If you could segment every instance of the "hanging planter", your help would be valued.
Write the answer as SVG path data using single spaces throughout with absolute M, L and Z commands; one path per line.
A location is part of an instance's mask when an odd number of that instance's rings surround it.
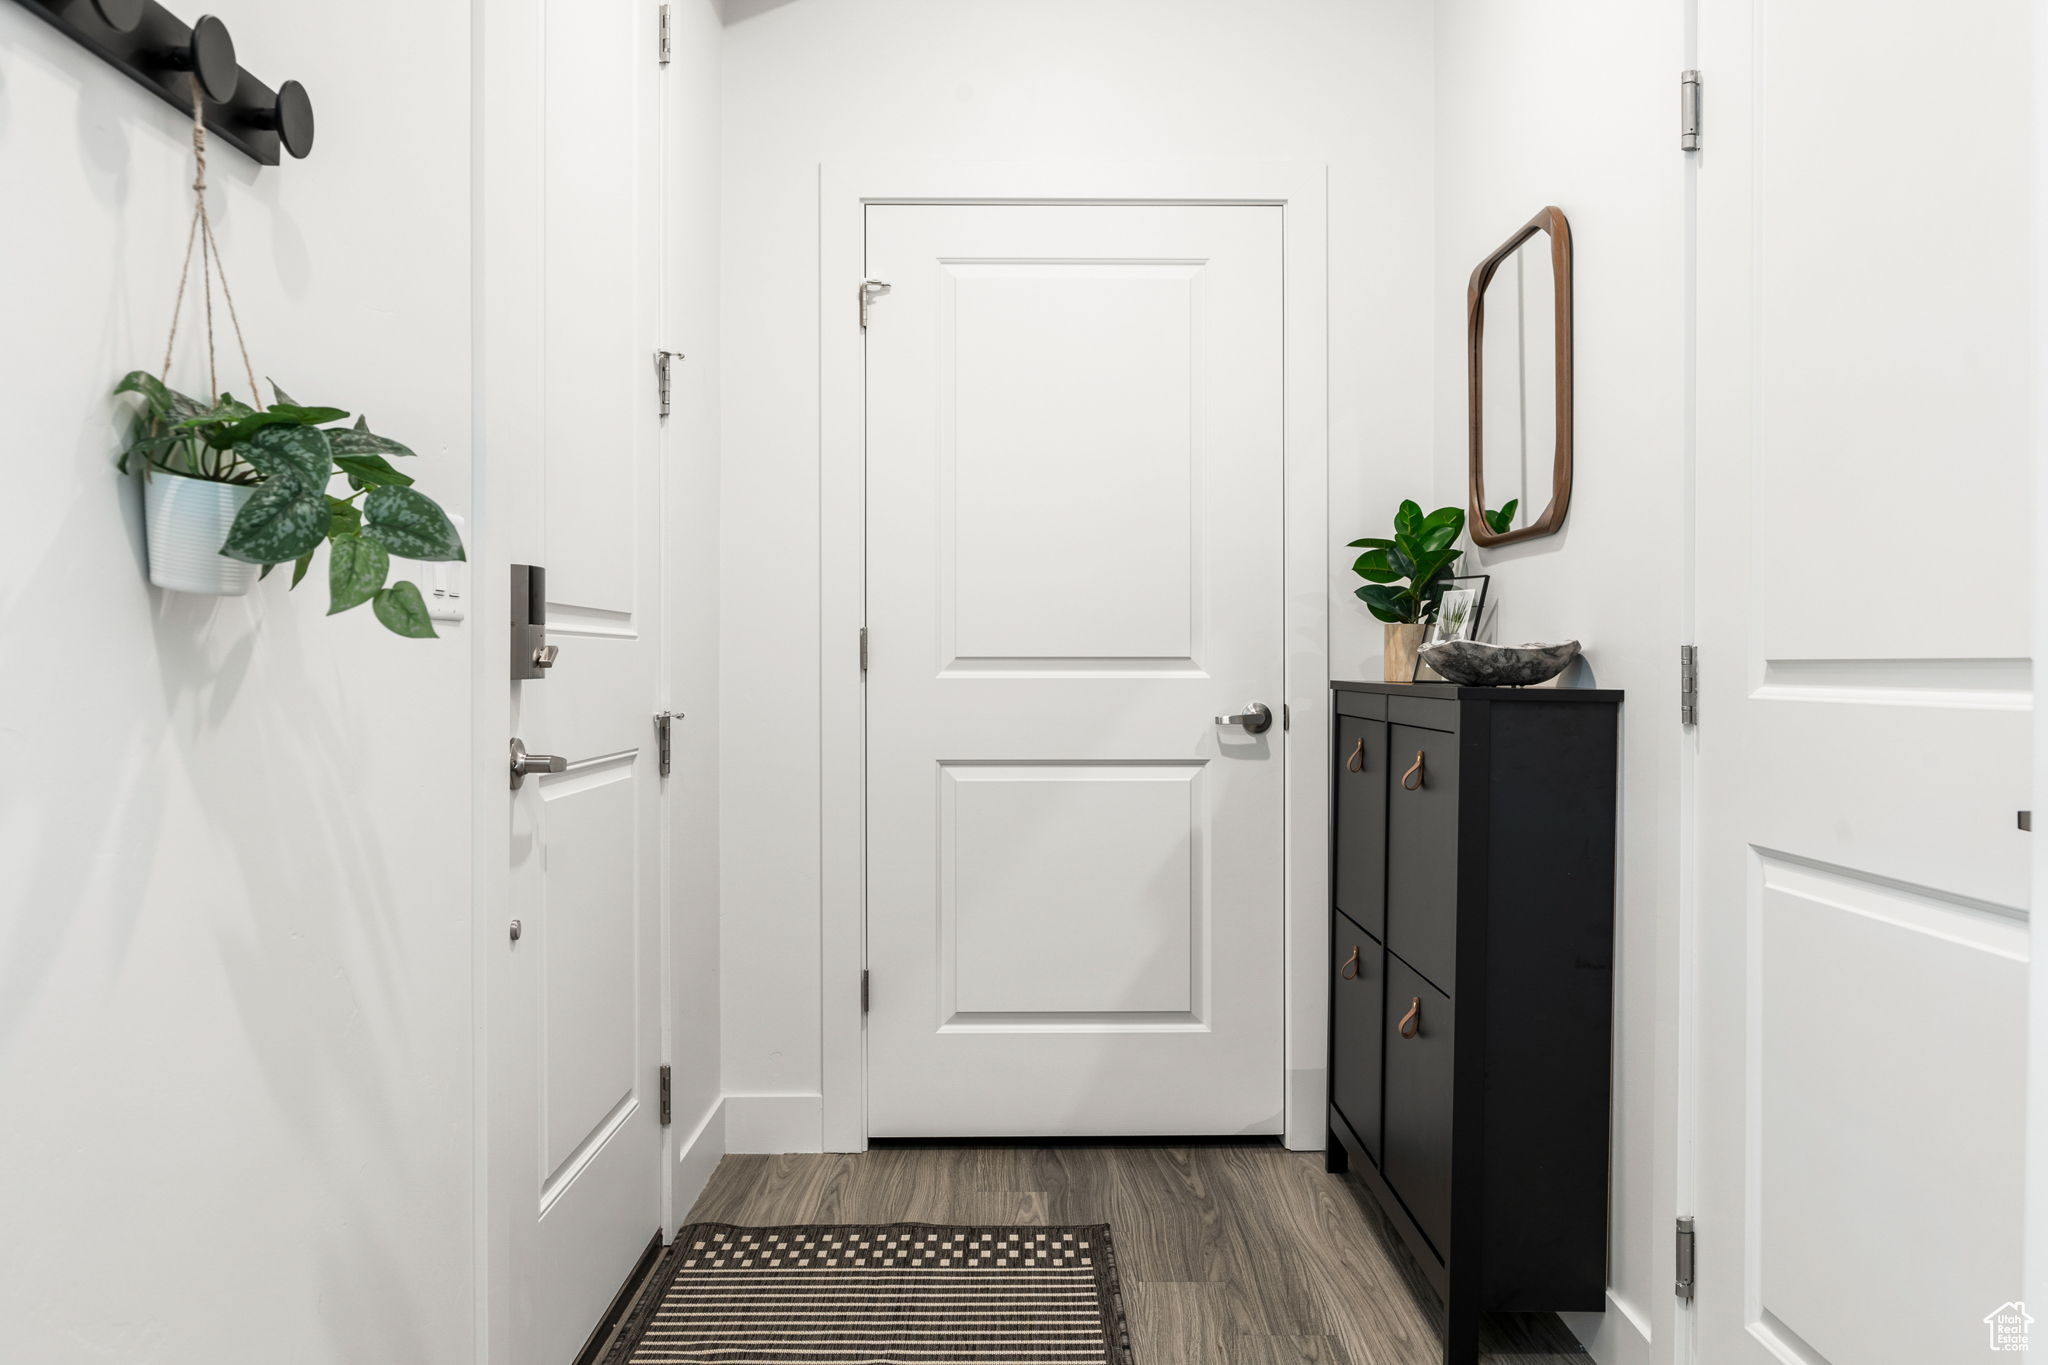
M 242 596 L 257 582 L 259 567 L 219 553 L 236 517 L 255 490 L 254 485 L 219 482 L 152 469 L 144 485 L 144 505 L 150 581 L 160 588 L 185 593 Z
M 428 561 L 466 558 L 449 517 L 389 460 L 414 454 L 403 444 L 372 432 L 360 417 L 352 427 L 333 426 L 350 416 L 342 409 L 299 405 L 272 384 L 274 403 L 264 408 L 209 219 L 205 197 L 205 134 L 196 82 L 194 92 L 195 205 L 164 358 L 159 374 L 131 371 L 114 390 L 144 400 L 132 439 L 119 464 L 124 473 L 139 467 L 145 481 L 145 520 L 152 583 L 179 592 L 241 595 L 279 563 L 293 563 L 292 589 L 303 580 L 321 543 L 329 544 L 330 615 L 368 602 L 381 623 L 399 635 L 428 638 L 436 636 L 418 586 L 409 581 L 388 582 L 391 556 Z M 206 404 L 170 388 L 167 383 L 194 250 L 201 266 L 211 402 Z M 253 407 L 220 390 L 215 369 L 212 298 L 216 273 L 249 385 Z M 346 497 L 328 492 L 337 476 L 347 479 Z

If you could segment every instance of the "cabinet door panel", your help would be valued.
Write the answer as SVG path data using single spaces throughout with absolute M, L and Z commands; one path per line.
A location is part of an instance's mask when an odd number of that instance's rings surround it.
M 1454 1020 L 1450 1000 L 1404 962 L 1389 953 L 1386 962 L 1383 1146 L 1382 1169 L 1387 1181 L 1439 1254 L 1446 1257 L 1451 1200 L 1453 1041 Z M 1402 1036 L 1402 1020 L 1413 1011 L 1410 1036 Z
M 1386 915 L 1386 941 L 1389 947 L 1443 991 L 1454 993 L 1455 924 L 1457 897 L 1458 737 L 1452 733 L 1395 724 L 1389 728 L 1389 758 Z
M 1343 1114 L 1369 1156 L 1377 1164 L 1381 1150 L 1380 1120 L 1381 1100 L 1383 1012 L 1385 993 L 1385 965 L 1382 947 L 1344 915 L 1334 916 L 1332 996 L 1333 1024 L 1331 1071 L 1332 1102 Z
M 1388 777 L 1387 725 L 1379 720 L 1339 716 L 1337 731 L 1334 834 L 1335 838 L 1334 898 L 1337 908 L 1382 942 L 1385 936 L 1386 809 Z

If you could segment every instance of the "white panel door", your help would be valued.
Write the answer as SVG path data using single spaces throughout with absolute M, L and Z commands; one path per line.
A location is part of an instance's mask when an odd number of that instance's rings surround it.
M 1282 530 L 1281 219 L 1278 207 L 914 205 L 867 210 L 868 272 L 891 286 L 872 306 L 868 334 L 868 907 L 870 1132 L 877 1136 L 1279 1133 L 1282 1127 Z M 1270 732 L 1215 723 L 1254 701 L 1273 709 Z
M 2030 722 L 2027 300 L 2029 7 L 2025 0 L 1931 6 L 1906 0 L 1702 0 L 1699 49 L 1709 115 L 1699 162 L 1698 572 L 1704 694 L 1699 723 L 1698 1359 L 1711 1365 L 1928 1365 L 1977 1359 L 1988 1347 L 1986 1316 L 2020 1295 L 2023 1071 L 2030 843 L 2015 816 L 2028 803 Z M 1874 99 L 1845 97 L 1886 72 Z
M 492 1358 L 534 1365 L 568 1365 L 662 1225 L 659 777 L 653 720 L 659 689 L 658 435 L 652 364 L 656 193 L 653 22 L 638 0 L 493 0 L 487 34 L 483 248 L 484 463 L 497 559 L 477 572 L 505 575 L 507 560 L 546 568 L 546 639 L 560 651 L 545 679 L 510 682 L 510 728 L 532 751 L 564 757 L 567 769 L 501 792 L 511 845 L 506 916 L 520 921 L 519 939 L 498 935 L 504 958 L 490 1000 L 492 1174 L 510 1267 L 508 1333 Z M 503 681 L 509 660 L 497 656 L 481 665 Z

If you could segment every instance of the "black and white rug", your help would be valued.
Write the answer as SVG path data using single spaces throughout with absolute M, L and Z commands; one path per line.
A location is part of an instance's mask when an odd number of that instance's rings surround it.
M 624 1323 L 607 1365 L 1132 1365 L 1108 1227 L 975 1227 L 928 1225 L 746 1227 L 697 1223 L 681 1229 L 651 1285 Z

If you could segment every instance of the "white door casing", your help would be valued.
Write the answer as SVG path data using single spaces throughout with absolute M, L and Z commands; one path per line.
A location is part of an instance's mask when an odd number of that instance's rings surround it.
M 489 534 L 479 563 L 481 765 L 480 863 L 487 858 L 479 940 L 485 974 L 487 1359 L 560 1365 L 573 1357 L 664 1222 L 664 1135 L 657 1115 L 663 1002 L 658 760 L 652 722 L 660 691 L 659 436 L 651 358 L 658 287 L 652 251 L 659 222 L 654 29 L 645 6 L 629 1 L 507 0 L 482 23 L 478 336 L 482 498 Z M 546 568 L 546 631 L 560 655 L 543 680 L 509 682 L 506 585 L 509 562 Z M 506 746 L 515 734 L 533 751 L 564 756 L 568 769 L 507 789 Z
M 2017 0 L 1942 9 L 1933 43 L 1926 8 L 1899 0 L 1779 5 L 1703 0 L 1698 34 L 1708 117 L 1698 167 L 1698 599 L 1703 688 L 1698 739 L 1698 1359 L 1718 1365 L 1910 1365 L 1970 1359 L 1987 1349 L 1985 1315 L 2018 1296 L 2029 843 L 2015 816 L 2027 804 L 2030 730 L 2027 300 L 2026 182 L 2029 7 Z M 1873 101 L 1820 98 L 1883 71 L 1912 72 Z
M 1282 1125 L 1282 543 L 1281 215 L 1272 205 L 931 205 L 869 207 L 867 268 L 891 287 L 871 309 L 868 336 L 869 910 L 871 1131 L 878 1136 L 1280 1132 Z M 1213 722 L 1255 700 L 1273 708 L 1275 727 L 1261 736 Z

